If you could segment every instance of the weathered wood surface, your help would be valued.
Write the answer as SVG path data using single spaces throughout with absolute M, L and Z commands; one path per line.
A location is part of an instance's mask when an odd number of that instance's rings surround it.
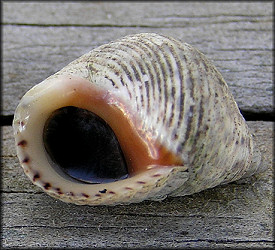
M 11 115 L 23 94 L 30 88 L 83 54 L 100 45 L 129 34 L 144 32 L 154 32 L 171 36 L 195 46 L 211 59 L 223 75 L 234 95 L 239 106 L 243 110 L 258 113 L 272 111 L 272 51 L 273 47 L 272 34 L 273 15 L 271 2 L 245 3 L 191 3 L 187 2 L 135 3 L 120 2 L 116 3 L 105 2 L 83 3 L 50 3 L 32 2 L 13 3 L 3 2 L 3 65 L 4 81 L 3 114 Z
M 198 2 L 144 2 L 140 3 L 110 2 L 3 2 L 3 8 L 3 91 L 3 115 L 11 115 L 23 94 L 31 87 L 38 83 L 84 53 L 104 43 L 129 34 L 143 32 L 154 32 L 172 36 L 195 46 L 209 57 L 222 73 L 241 109 L 256 113 L 272 112 L 272 56 L 273 42 L 272 38 L 273 2 L 233 2 L 228 3 Z M 245 180 L 207 190 L 191 196 L 176 198 L 169 198 L 161 202 L 146 202 L 126 206 L 104 207 L 78 206 L 55 200 L 42 192 L 27 179 L 22 170 L 16 157 L 11 127 L 3 127 L 2 160 L 2 244 L 3 248 L 58 247 L 66 247 L 77 248 L 88 247 L 169 248 L 173 247 L 230 248 L 274 247 L 273 166 L 273 122 L 248 122 L 249 126 L 255 134 L 264 158 L 263 164 L 269 168 L 266 172 Z
M 106 206 L 94 207 L 67 204 L 50 197 L 30 182 L 24 174 L 16 156 L 11 127 L 5 127 L 3 131 L 3 164 L 2 207 L 3 211 L 2 220 L 2 243 L 4 247 L 134 247 L 206 247 L 211 248 L 234 247 L 270 247 L 274 246 L 273 231 L 274 226 L 273 219 L 273 206 L 272 145 L 274 139 L 272 122 L 248 122 L 249 126 L 256 137 L 263 155 L 264 163 L 269 169 L 264 173 L 241 181 L 207 190 L 194 195 L 177 198 L 169 198 L 161 202 L 154 202 L 148 201 L 137 204 L 110 207 Z

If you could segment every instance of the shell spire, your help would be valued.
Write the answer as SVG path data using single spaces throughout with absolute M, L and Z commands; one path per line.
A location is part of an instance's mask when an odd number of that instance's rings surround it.
M 261 170 L 261 157 L 253 142 L 251 134 L 224 79 L 212 63 L 200 52 L 193 47 L 169 37 L 152 33 L 142 33 L 127 36 L 99 47 L 85 54 L 39 84 L 35 86 L 24 95 L 16 110 L 13 125 L 18 157 L 27 176 L 37 185 L 50 195 L 66 202 L 93 205 L 107 205 L 124 204 L 142 201 L 146 199 L 161 200 L 168 196 L 178 196 L 190 194 L 225 183 L 231 182 L 250 175 Z

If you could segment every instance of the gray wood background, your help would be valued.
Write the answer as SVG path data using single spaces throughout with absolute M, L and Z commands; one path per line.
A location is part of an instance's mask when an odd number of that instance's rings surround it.
M 273 17 L 273 2 L 103 2 L 10 2 L 4 1 L 2 5 L 3 87 L 3 103 L 2 116 L 12 116 L 20 99 L 27 90 L 81 55 L 98 46 L 129 34 L 144 32 L 155 32 L 171 36 L 196 47 L 211 59 L 224 76 L 241 110 L 257 115 L 270 114 L 273 110 L 273 63 L 272 59 L 273 41 L 272 33 Z M 78 206 L 57 201 L 42 192 L 25 177 L 16 156 L 11 126 L 3 126 L 2 161 L 2 235 L 2 247 L 7 248 L 69 247 L 76 248 L 92 247 L 161 248 L 185 247 L 208 248 L 257 248 L 274 247 L 274 213 L 273 170 L 273 142 L 274 138 L 272 121 L 248 121 L 249 126 L 259 144 L 268 171 L 245 180 L 207 190 L 194 195 L 177 198 L 169 198 L 161 202 L 145 202 L 125 206 L 101 207 Z

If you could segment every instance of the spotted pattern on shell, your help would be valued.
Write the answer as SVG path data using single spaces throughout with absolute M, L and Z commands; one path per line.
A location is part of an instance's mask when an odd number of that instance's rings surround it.
M 152 33 L 142 33 L 127 36 L 94 49 L 74 61 L 27 92 L 16 109 L 13 125 L 18 157 L 26 174 L 31 181 L 50 195 L 63 201 L 83 205 L 107 205 L 126 204 L 148 200 L 161 200 L 169 196 L 179 196 L 188 195 L 251 175 L 260 170 L 261 158 L 246 124 L 223 77 L 213 64 L 200 52 L 190 45 L 169 37 Z M 113 153 L 103 147 L 98 156 L 93 156 L 102 145 L 103 138 L 91 140 L 97 136 L 85 130 L 91 125 L 82 122 L 89 119 L 89 111 L 96 115 L 95 121 L 104 124 L 98 130 L 105 129 L 108 123 L 116 138 L 103 134 L 112 144 L 116 139 L 119 145 L 114 158 L 110 157 Z M 74 135 L 75 131 L 63 131 L 74 121 L 79 119 L 79 130 L 88 134 L 82 150 L 78 151 L 81 143 L 74 146 L 81 134 Z M 48 137 L 53 133 L 53 138 L 64 132 L 60 140 L 62 157 L 56 154 Z M 88 153 L 87 162 L 83 161 L 81 151 L 87 148 L 96 148 Z M 76 119 L 70 117 L 70 112 L 76 108 Z M 125 163 L 127 169 L 119 170 Z M 79 158 L 79 165 L 73 161 Z M 113 162 L 119 158 L 118 164 Z M 65 124 L 60 125 L 59 120 Z

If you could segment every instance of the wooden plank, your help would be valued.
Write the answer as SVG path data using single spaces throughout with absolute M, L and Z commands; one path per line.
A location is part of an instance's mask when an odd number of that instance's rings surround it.
M 272 169 L 273 159 L 273 143 L 274 137 L 273 130 L 274 122 L 247 122 L 258 143 L 263 156 L 263 164 L 269 167 L 266 172 L 247 179 L 211 189 L 190 196 L 170 198 L 160 202 L 147 201 L 137 204 L 110 207 L 106 206 L 95 207 L 89 206 L 80 206 L 64 203 L 48 196 L 30 182 L 24 174 L 15 155 L 14 141 L 11 127 L 3 127 L 3 164 L 2 207 L 3 211 L 2 222 L 2 247 L 71 247 L 75 248 L 82 247 L 166 247 L 205 247 L 209 248 L 242 247 L 250 248 L 255 247 L 274 247 L 273 194 L 273 173 Z
M 232 3 L 220 2 L 222 3 L 206 2 L 149 2 L 92 2 L 79 3 L 77 2 L 50 2 L 44 1 L 43 3 L 23 2 L 3 2 L 3 23 L 10 23 L 48 25 L 89 25 L 138 26 L 148 26 L 161 27 L 165 26 L 172 27 L 200 24 L 204 23 L 208 25 L 212 23 L 216 23 L 220 21 L 227 22 L 237 21 L 244 22 L 251 22 L 251 17 L 254 22 L 258 22 L 270 20 L 273 14 L 272 7 L 272 2 Z
M 272 26 L 273 20 L 271 3 L 139 3 L 67 3 L 33 3 L 4 2 L 3 6 L 4 10 L 3 21 L 7 24 L 3 26 L 3 71 L 4 75 L 3 94 L 3 115 L 12 115 L 21 97 L 27 90 L 84 53 L 102 44 L 129 34 L 144 32 L 155 32 L 174 37 L 184 42 L 188 42 L 206 54 L 214 63 L 221 72 L 230 87 L 239 106 L 243 110 L 258 113 L 271 113 L 273 107 L 272 64 L 272 50 L 273 46 L 272 33 Z
M 31 87 L 38 83 L 84 53 L 100 45 L 129 34 L 144 32 L 155 32 L 171 36 L 195 46 L 211 59 L 223 75 L 242 110 L 258 113 L 272 112 L 273 103 L 272 61 L 273 39 L 273 2 L 267 2 L 194 2 L 133 2 L 9 2 L 2 3 L 3 9 L 3 102 L 3 115 L 11 115 L 23 94 Z M 237 182 L 207 190 L 194 195 L 167 199 L 161 202 L 146 201 L 139 204 L 112 207 L 104 206 L 96 207 L 67 204 L 48 196 L 28 180 L 19 164 L 16 155 L 11 127 L 3 127 L 2 160 L 2 243 L 4 248 L 59 247 L 79 248 L 84 247 L 121 247 L 132 248 L 157 247 L 169 248 L 173 247 L 236 248 L 255 248 L 274 247 L 274 219 L 273 160 L 274 122 L 248 122 L 262 152 L 263 164 L 268 168 L 266 172 Z
M 271 229 L 272 225 L 264 218 L 256 212 L 256 216 L 244 218 L 242 215 L 234 216 L 227 216 L 220 213 L 213 216 L 213 214 L 202 215 L 202 213 L 194 213 L 190 215 L 185 213 L 185 208 L 177 206 L 170 201 L 173 205 L 164 207 L 160 204 L 153 204 L 147 203 L 142 206 L 121 207 L 117 208 L 99 208 L 68 206 L 61 206 L 53 205 L 46 201 L 41 195 L 37 197 L 41 200 L 39 203 L 33 203 L 33 195 L 22 194 L 20 197 L 14 194 L 9 196 L 9 201 L 5 201 L 7 205 L 4 211 L 6 215 L 10 217 L 9 221 L 5 220 L 5 225 L 3 233 L 5 247 L 77 247 L 140 247 L 186 247 L 190 246 L 197 247 L 239 247 L 244 246 L 248 247 L 253 245 L 257 247 L 272 247 Z M 17 199 L 21 199 L 23 208 L 13 209 L 17 204 L 12 201 Z M 154 211 L 159 205 L 163 210 Z M 210 202 L 215 208 L 219 205 Z M 162 211 L 166 208 L 168 209 L 168 213 Z M 177 214 L 173 214 L 176 210 Z

